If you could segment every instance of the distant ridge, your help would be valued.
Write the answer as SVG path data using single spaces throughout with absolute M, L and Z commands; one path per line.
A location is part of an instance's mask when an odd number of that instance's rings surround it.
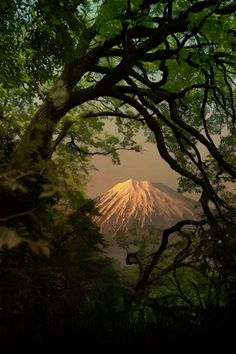
M 197 219 L 200 209 L 197 202 L 182 195 L 166 185 L 162 183 L 153 183 L 149 181 L 144 181 L 130 179 L 117 184 L 100 195 L 95 201 L 101 216 L 96 217 L 96 221 L 100 227 L 103 235 L 114 235 L 119 229 L 128 230 L 130 226 L 135 224 L 141 229 L 150 224 L 162 229 L 171 226 L 177 222 L 184 219 Z

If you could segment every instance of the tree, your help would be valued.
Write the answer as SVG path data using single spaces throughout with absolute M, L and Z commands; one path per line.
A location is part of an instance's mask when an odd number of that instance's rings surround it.
M 45 187 L 52 184 L 50 170 L 52 158 L 60 149 L 74 149 L 83 158 L 95 154 L 113 153 L 113 157 L 117 160 L 117 150 L 129 148 L 139 150 L 133 138 L 134 133 L 140 128 L 144 129 L 149 139 L 154 141 L 161 156 L 181 177 L 180 184 L 183 190 L 197 190 L 200 194 L 200 201 L 211 233 L 218 236 L 230 231 L 232 240 L 235 232 L 235 197 L 226 190 L 226 183 L 233 185 L 236 176 L 235 157 L 235 19 L 236 4 L 232 1 L 132 0 L 85 1 L 81 0 L 51 2 L 36 0 L 29 3 L 18 0 L 1 3 L 1 48 L 0 60 L 3 68 L 1 75 L 1 122 L 3 139 L 9 147 L 5 153 L 4 169 L 1 178 L 1 222 L 8 225 L 14 216 L 35 212 L 46 198 L 41 198 Z M 104 126 L 104 119 L 115 119 L 120 134 L 124 134 L 121 140 L 112 136 L 99 136 Z M 14 145 L 13 149 L 7 142 L 11 134 Z

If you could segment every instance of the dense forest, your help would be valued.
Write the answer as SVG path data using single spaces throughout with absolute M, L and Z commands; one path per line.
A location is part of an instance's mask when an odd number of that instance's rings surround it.
M 57 347 L 74 343 L 79 348 L 82 344 L 99 346 L 156 348 L 184 342 L 220 344 L 233 342 L 236 317 L 236 220 L 235 216 L 236 136 L 235 76 L 236 72 L 236 2 L 224 0 L 53 0 L 1 0 L 0 5 L 0 236 L 0 333 L 1 349 Z M 127 266 L 123 267 L 106 255 L 106 242 L 94 220 L 97 211 L 93 202 L 86 197 L 84 191 L 93 155 L 110 155 L 114 163 L 119 163 L 119 150 L 142 151 L 135 138 L 140 130 L 155 145 L 160 155 L 179 176 L 179 191 L 198 193 L 203 212 L 200 220 L 184 220 L 164 230 L 149 229 L 151 240 L 149 245 L 144 244 L 140 235 L 140 250 L 127 256 Z M 174 234 L 178 234 L 178 242 L 168 247 L 169 239 Z M 115 125 L 114 133 L 109 132 L 109 124 Z M 124 237 L 120 233 L 119 242 L 124 243 Z

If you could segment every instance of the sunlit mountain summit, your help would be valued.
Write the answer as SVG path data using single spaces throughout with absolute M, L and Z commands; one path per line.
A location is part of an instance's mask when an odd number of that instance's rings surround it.
M 184 219 L 197 219 L 199 212 L 199 207 L 197 202 L 180 194 L 164 184 L 160 183 L 154 183 L 147 181 L 129 179 L 115 185 L 99 196 L 96 200 L 96 205 L 100 213 L 96 218 L 96 222 L 100 225 L 101 231 L 104 235 L 113 235 L 119 230 L 128 230 L 131 226 L 135 224 L 141 229 L 148 225 L 152 225 L 160 229 L 172 226 L 177 222 Z

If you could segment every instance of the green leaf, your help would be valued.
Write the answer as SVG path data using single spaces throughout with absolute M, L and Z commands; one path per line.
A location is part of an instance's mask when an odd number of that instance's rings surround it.
M 0 247 L 1 249 L 4 245 L 5 246 L 9 249 L 11 249 L 18 246 L 23 240 L 23 238 L 18 235 L 15 231 L 10 229 L 6 227 L 0 227 Z
M 51 247 L 49 243 L 45 240 L 41 239 L 36 241 L 29 240 L 28 243 L 29 246 L 33 253 L 35 253 L 37 255 L 43 255 L 47 257 L 49 257 L 51 253 L 50 247 Z

